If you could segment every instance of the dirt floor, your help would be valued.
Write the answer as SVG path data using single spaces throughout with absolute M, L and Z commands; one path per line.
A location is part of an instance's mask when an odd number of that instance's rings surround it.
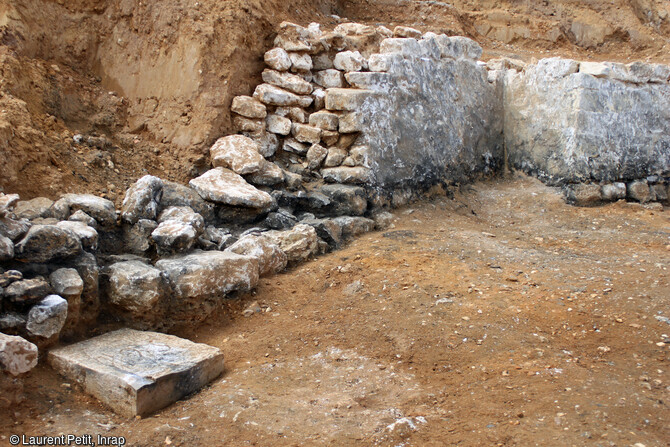
M 28 378 L 25 403 L 0 420 L 0 445 L 7 445 L 9 434 L 45 435 L 65 433 L 125 436 L 132 446 L 353 445 L 426 446 L 451 445 L 670 446 L 670 275 L 670 214 L 657 207 L 621 202 L 597 208 L 578 208 L 565 205 L 558 191 L 526 177 L 475 184 L 451 199 L 440 195 L 395 211 L 394 228 L 361 236 L 345 248 L 264 280 L 255 292 L 227 302 L 225 310 L 202 326 L 180 332 L 181 336 L 222 348 L 226 357 L 225 375 L 195 395 L 145 419 L 128 420 L 116 416 L 43 365 Z M 241 311 L 256 300 L 264 311 L 245 318 Z

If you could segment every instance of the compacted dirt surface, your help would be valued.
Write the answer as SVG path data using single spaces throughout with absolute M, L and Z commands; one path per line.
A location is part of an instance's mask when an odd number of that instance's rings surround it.
M 578 208 L 565 205 L 558 191 L 525 177 L 470 185 L 450 198 L 442 194 L 395 211 L 394 228 L 361 236 L 346 247 L 263 280 L 255 292 L 226 302 L 225 309 L 202 325 L 176 334 L 221 348 L 226 356 L 226 372 L 202 391 L 145 419 L 121 419 L 44 365 L 37 368 L 25 384 L 26 401 L 0 420 L 0 445 L 7 445 L 9 435 L 100 434 L 122 436 L 133 446 L 350 445 L 427 446 L 447 445 L 666 446 L 670 441 L 670 319 L 670 220 L 667 210 L 622 202 L 595 208 Z M 245 318 L 242 312 L 257 300 L 261 311 Z

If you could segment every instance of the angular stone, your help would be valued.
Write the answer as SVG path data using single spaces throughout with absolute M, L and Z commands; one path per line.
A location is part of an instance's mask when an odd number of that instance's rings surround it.
M 372 217 L 375 223 L 375 230 L 384 230 L 390 228 L 392 224 L 394 217 L 390 212 L 384 211 L 376 212 Z
M 0 217 L 6 217 L 10 215 L 16 204 L 20 200 L 20 196 L 17 194 L 5 194 L 0 191 Z
M 317 111 L 322 109 L 325 108 L 326 91 L 324 89 L 320 88 L 315 88 L 311 96 L 312 96 L 314 104 L 314 109 Z
M 220 251 L 224 250 L 229 243 L 233 240 L 233 236 L 229 230 L 223 228 L 219 228 L 212 226 L 208 226 L 200 237 L 199 241 L 206 242 L 206 246 L 212 246 L 207 249 L 215 249 Z
M 275 212 L 269 213 L 264 223 L 270 228 L 276 230 L 290 229 L 298 223 L 297 218 L 287 210 L 280 208 Z
M 336 248 L 340 246 L 342 241 L 342 227 L 332 219 L 323 219 L 309 218 L 301 221 L 301 223 L 312 226 L 316 230 L 318 237 L 327 243 L 330 247 Z
M 324 162 L 324 167 L 328 168 L 329 167 L 335 167 L 340 165 L 347 156 L 348 152 L 344 149 L 337 147 L 330 147 L 328 150 L 328 154 Z
M 284 181 L 288 190 L 299 190 L 302 186 L 302 176 L 288 171 L 284 171 Z
M 666 185 L 659 183 L 650 186 L 650 191 L 655 198 L 656 201 L 663 202 L 668 202 L 668 194 Z
M 282 88 L 299 95 L 308 95 L 313 91 L 313 87 L 310 83 L 306 81 L 300 76 L 284 72 L 280 72 L 273 70 L 269 70 L 265 69 L 262 74 L 262 78 L 264 82 Z
M 278 71 L 288 71 L 291 67 L 292 64 L 288 54 L 283 48 L 273 48 L 265 53 L 264 58 L 265 63 L 271 68 Z
M 259 133 L 263 132 L 265 128 L 264 124 L 265 124 L 264 120 L 260 119 L 250 119 L 245 117 L 239 116 L 233 116 L 233 125 L 238 131 L 242 132 L 246 132 Z
M 11 239 L 4 236 L 0 235 L 0 261 L 7 261 L 13 259 L 14 255 L 14 244 Z
M 79 254 L 82 250 L 82 246 L 80 241 L 73 232 L 55 225 L 34 225 L 19 243 L 15 245 L 15 257 L 20 260 L 28 262 L 44 263 L 59 259 L 71 257 Z
M 317 71 L 331 69 L 333 68 L 333 63 L 328 54 L 324 53 L 312 56 L 313 70 Z
M 206 222 L 210 222 L 214 221 L 216 216 L 215 205 L 204 200 L 195 190 L 184 185 L 169 181 L 164 181 L 163 192 L 159 208 L 159 212 L 167 208 L 174 206 L 185 206 L 189 207 L 204 218 Z
M 266 158 L 272 157 L 275 153 L 279 146 L 279 141 L 276 135 L 270 132 L 265 131 L 253 134 L 245 134 L 250 138 L 258 145 L 258 150 L 261 155 Z
M 266 208 L 272 205 L 273 201 L 269 194 L 259 190 L 246 182 L 242 177 L 235 173 L 224 168 L 215 168 L 196 178 L 188 183 L 200 194 L 203 199 L 219 203 L 236 206 L 246 206 L 256 208 Z
M 228 251 L 258 259 L 260 276 L 265 276 L 279 272 L 284 270 L 288 261 L 287 256 L 273 240 L 261 234 L 249 234 L 241 238 L 227 249 Z
M 306 72 L 312 70 L 312 59 L 308 54 L 292 52 L 288 54 L 292 64 L 291 69 L 292 71 L 301 72 Z
M 261 84 L 256 87 L 253 97 L 265 104 L 279 106 L 290 106 L 309 107 L 312 102 L 312 98 L 309 96 L 300 96 L 270 84 Z
M 98 246 L 98 232 L 93 228 L 80 221 L 61 221 L 56 224 L 57 227 L 65 229 L 75 235 L 80 241 L 83 248 L 89 250 L 97 250 Z
M 151 233 L 156 229 L 158 225 L 156 221 L 145 219 L 140 219 L 135 225 L 124 227 L 124 232 L 123 237 L 124 241 L 124 245 L 127 251 L 136 254 L 142 255 L 151 248 L 152 244 Z
M 363 123 L 362 114 L 359 112 L 350 112 L 343 115 L 339 118 L 339 132 L 343 134 L 354 133 L 362 131 L 363 127 Z
M 602 201 L 601 189 L 599 185 L 582 183 L 583 184 L 570 185 L 567 190 L 567 197 L 568 202 L 578 206 L 594 206 Z
M 410 38 L 386 38 L 380 44 L 380 54 L 389 53 L 398 53 L 407 58 L 418 57 L 421 53 L 421 49 L 417 40 Z
M 316 84 L 325 88 L 339 88 L 344 87 L 344 77 L 342 72 L 338 70 L 332 69 L 329 69 L 316 72 L 314 76 L 314 81 Z
M 108 268 L 108 279 L 107 296 L 110 303 L 118 307 L 130 315 L 133 319 L 138 321 L 155 322 L 163 317 L 164 306 L 168 291 L 168 286 L 159 269 L 140 261 L 126 261 L 113 264 Z
M 23 279 L 23 275 L 20 271 L 14 270 L 9 270 L 0 274 L 0 287 L 6 287 L 10 284 L 16 281 Z
M 314 127 L 317 127 L 323 130 L 327 130 L 334 131 L 338 130 L 338 126 L 339 118 L 337 114 L 331 112 L 325 111 L 320 111 L 310 115 L 309 120 L 309 124 Z
M 89 194 L 65 194 L 62 198 L 55 202 L 53 206 L 53 215 L 61 220 L 65 220 L 73 213 L 78 210 L 83 211 L 98 221 L 101 225 L 106 226 L 114 225 L 116 222 L 116 212 L 113 201 Z
M 638 61 L 627 65 L 628 71 L 634 82 L 643 83 L 665 83 L 670 81 L 670 66 L 661 64 L 649 64 Z
M 261 167 L 265 160 L 263 156 L 259 153 L 257 144 L 249 138 L 241 135 L 231 135 L 218 139 L 210 149 L 210 153 L 213 167 L 219 167 L 228 168 L 241 175 L 257 172 Z
M 93 254 L 84 252 L 70 261 L 70 265 L 77 270 L 84 283 L 84 288 L 81 297 L 81 302 L 80 321 L 85 324 L 91 324 L 97 319 L 99 312 L 99 269 L 96 258 Z
M 27 201 L 18 201 L 14 209 L 14 214 L 19 218 L 31 220 L 38 218 L 44 218 L 51 217 L 50 210 L 54 202 L 52 200 L 45 197 L 38 197 Z
M 648 183 L 644 180 L 639 180 L 628 183 L 627 188 L 627 197 L 636 201 L 643 203 L 649 202 L 651 199 L 651 194 L 650 189 Z
M 284 140 L 282 149 L 287 152 L 295 153 L 299 155 L 305 155 L 310 147 L 297 141 L 291 138 Z
M 423 34 L 422 32 L 416 29 L 410 27 L 402 26 L 396 26 L 393 31 L 393 36 L 397 38 L 421 38 Z
M 304 124 L 294 123 L 292 127 L 292 134 L 296 140 L 302 143 L 306 143 L 315 144 L 319 143 L 321 139 L 321 129 Z
M 270 114 L 266 119 L 266 125 L 268 131 L 276 134 L 285 136 L 290 134 L 292 126 L 291 121 L 287 118 L 282 117 L 274 114 Z
M 448 37 L 443 34 L 436 37 L 436 40 L 440 48 L 442 57 L 446 57 L 454 59 L 459 59 L 464 58 L 472 60 L 477 60 L 481 57 L 482 49 L 478 43 L 471 39 L 465 37 L 459 36 Z
M 297 107 L 278 107 L 275 111 L 276 115 L 287 118 L 294 122 L 301 123 L 307 123 L 307 118 L 306 113 L 304 109 Z
M 625 199 L 626 195 L 626 187 L 625 183 L 621 182 L 614 182 L 616 183 L 602 185 L 601 190 L 603 200 L 610 201 L 617 201 L 615 200 Z
M 0 333 L 0 371 L 4 371 L 14 376 L 25 373 L 33 369 L 38 364 L 38 350 L 37 346 L 18 336 L 12 336 Z
M 318 24 L 311 24 L 306 28 L 296 24 L 288 22 L 282 22 L 279 27 L 279 31 L 274 43 L 278 46 L 290 51 L 310 51 L 314 50 L 313 46 L 317 44 L 322 35 Z
M 339 139 L 340 135 L 339 132 L 335 131 L 322 130 L 321 135 L 321 141 L 327 146 L 332 146 L 336 144 Z
M 358 184 L 366 183 L 371 181 L 371 173 L 368 168 L 360 167 L 334 167 L 321 170 L 321 174 L 324 180 L 335 183 Z
M 94 229 L 98 227 L 97 221 L 87 214 L 81 210 L 78 210 L 69 217 L 67 221 L 70 221 L 82 223 Z
M 266 117 L 267 113 L 266 106 L 250 96 L 237 96 L 232 99 L 231 111 L 245 117 L 253 119 L 262 119 Z
M 218 218 L 220 223 L 234 225 L 243 225 L 256 222 L 260 220 L 274 209 L 274 202 L 272 207 L 264 208 L 252 208 L 236 206 L 219 206 Z
M 608 64 L 600 62 L 592 62 L 584 61 L 579 64 L 579 72 L 597 77 L 610 77 L 611 72 L 611 68 Z
M 268 186 L 273 186 L 284 182 L 284 173 L 280 167 L 273 163 L 266 160 L 262 168 L 257 172 L 246 177 L 248 182 L 255 185 Z
M 220 375 L 224 369 L 223 356 L 219 349 L 165 334 L 122 329 L 72 345 L 52 350 L 49 354 L 49 363 L 68 379 L 77 381 L 84 389 L 120 414 L 127 417 L 146 416 L 196 391 Z
M 83 281 L 76 270 L 72 268 L 62 268 L 53 272 L 49 277 L 51 286 L 56 294 L 66 299 L 73 297 L 79 298 L 82 294 L 84 285 Z
M 27 321 L 26 328 L 30 334 L 45 338 L 49 338 L 60 333 L 67 319 L 68 307 L 67 301 L 63 298 L 57 295 L 49 295 L 43 299 L 29 310 Z
M 333 63 L 335 68 L 342 71 L 347 72 L 352 72 L 359 71 L 363 68 L 365 64 L 365 60 L 359 51 L 345 51 L 337 54 L 334 59 Z
M 355 164 L 355 166 L 361 166 L 369 168 L 371 167 L 371 152 L 369 146 L 365 145 L 358 145 L 352 147 L 349 152 L 351 157 Z
M 191 254 L 162 259 L 156 263 L 156 267 L 160 269 L 167 275 L 173 286 L 178 301 L 174 304 L 181 307 L 188 303 L 192 303 L 197 306 L 200 301 L 220 299 L 230 292 L 235 291 L 248 291 L 257 285 L 259 276 L 259 267 L 256 259 L 227 252 L 212 251 L 196 252 Z
M 205 222 L 203 217 L 188 206 L 182 206 L 178 207 L 170 207 L 163 210 L 158 217 L 158 223 L 163 223 L 169 221 L 178 221 L 192 226 L 198 234 L 204 230 Z
M 307 153 L 307 157 L 308 169 L 313 170 L 318 169 L 328 154 L 328 150 L 322 146 L 318 144 L 313 144 L 310 148 Z
M 161 201 L 163 190 L 163 182 L 160 178 L 150 175 L 146 175 L 135 182 L 126 192 L 122 205 L 121 216 L 124 221 L 128 223 L 133 224 L 142 219 L 155 219 L 158 211 L 158 206 Z
M 344 238 L 348 238 L 360 235 L 361 234 L 375 230 L 375 222 L 370 219 L 362 217 L 341 216 L 334 219 L 334 220 L 342 229 L 342 234 Z
M 361 89 L 340 89 L 335 88 L 326 90 L 326 100 L 325 105 L 326 109 L 331 110 L 354 111 L 360 108 L 367 99 L 375 95 L 374 91 Z
M 364 188 L 350 185 L 328 184 L 323 186 L 318 190 L 330 200 L 329 208 L 325 211 L 334 216 L 343 215 L 349 215 L 356 216 L 363 215 L 367 209 L 367 200 Z
M 193 226 L 187 223 L 175 220 L 168 220 L 161 223 L 151 234 L 152 239 L 154 240 L 160 252 L 164 253 L 177 252 L 182 252 L 190 250 L 193 246 L 198 236 L 198 234 Z
M 19 220 L 10 218 L 9 217 L 0 218 L 0 234 L 8 238 L 13 241 L 16 241 L 20 238 L 26 234 L 31 227 L 31 222 L 23 219 Z
M 27 302 L 39 300 L 47 295 L 51 292 L 51 288 L 48 282 L 42 277 L 37 277 L 33 279 L 25 279 L 13 282 L 6 287 L 4 293 L 5 298 L 13 302 Z
M 375 72 L 352 72 L 345 75 L 347 81 L 352 87 L 363 89 L 380 89 L 383 87 L 391 85 L 392 77 L 389 73 Z
M 302 224 L 298 224 L 290 230 L 280 231 L 271 230 L 263 234 L 268 237 L 281 248 L 291 262 L 305 260 L 317 252 L 318 248 L 318 238 L 316 232 L 313 227 Z

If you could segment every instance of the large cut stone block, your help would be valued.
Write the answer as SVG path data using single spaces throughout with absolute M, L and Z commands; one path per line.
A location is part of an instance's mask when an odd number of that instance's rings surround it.
M 196 343 L 174 336 L 158 333 L 123 329 L 68 346 L 52 350 L 49 354 L 49 361 L 52 366 L 69 379 L 77 381 L 88 392 L 109 406 L 116 412 L 125 416 L 148 415 L 199 389 L 220 375 L 224 366 L 222 353 L 218 348 Z

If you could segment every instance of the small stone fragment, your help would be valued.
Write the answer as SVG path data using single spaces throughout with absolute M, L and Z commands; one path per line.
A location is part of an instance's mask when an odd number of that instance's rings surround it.
M 263 81 L 269 84 L 277 86 L 299 95 L 309 95 L 313 90 L 313 86 L 301 77 L 293 74 L 271 70 L 263 70 L 262 77 Z
M 360 184 L 369 182 L 371 178 L 371 173 L 368 168 L 360 167 L 335 167 L 331 168 L 321 169 L 321 176 L 328 182 L 351 184 Z
M 14 255 L 14 244 L 11 239 L 4 236 L 0 235 L 0 261 L 7 261 L 13 259 Z
M 133 224 L 142 219 L 150 219 L 152 220 L 156 218 L 163 191 L 163 182 L 160 178 L 150 175 L 146 175 L 140 179 L 128 189 L 123 200 L 121 216 L 124 221 L 128 223 Z
M 233 99 L 231 111 L 245 117 L 253 119 L 262 119 L 266 117 L 267 113 L 266 106 L 250 96 L 238 96 Z
M 321 140 L 321 129 L 304 124 L 294 123 L 292 127 L 292 134 L 296 140 L 302 143 L 318 144 Z
M 293 71 L 304 72 L 312 70 L 312 59 L 308 54 L 304 54 L 292 52 L 288 54 L 292 64 L 291 69 Z
M 260 170 L 265 160 L 258 150 L 258 146 L 254 141 L 247 137 L 240 135 L 232 135 L 219 138 L 210 149 L 212 164 L 215 168 L 218 167 L 228 168 L 241 175 L 254 173 Z
M 316 72 L 314 76 L 314 82 L 319 85 L 325 88 L 339 88 L 344 87 L 344 77 L 342 72 L 338 70 L 332 69 L 329 69 Z
M 38 350 L 37 346 L 21 337 L 6 335 L 0 332 L 0 370 L 8 373 L 14 376 L 28 372 L 36 366 L 38 361 Z
M 288 54 L 284 49 L 280 48 L 273 48 L 265 53 L 264 58 L 265 63 L 270 67 L 275 70 L 280 71 L 288 71 L 291 67 L 292 64 Z
M 292 126 L 291 121 L 287 118 L 282 117 L 274 114 L 267 115 L 266 121 L 267 129 L 268 131 L 276 134 L 285 136 L 290 134 Z
M 402 26 L 396 26 L 393 31 L 393 36 L 397 38 L 421 38 L 423 34 L 422 32 L 416 29 L 410 27 Z
M 307 157 L 308 169 L 314 170 L 319 168 L 321 164 L 324 160 L 328 154 L 328 150 L 322 146 L 318 144 L 313 144 L 310 148 L 307 153 Z
M 651 199 L 651 194 L 649 186 L 645 180 L 638 180 L 627 184 L 627 194 L 628 198 L 635 200 L 642 203 L 648 203 Z
M 336 55 L 333 63 L 335 68 L 342 71 L 346 72 L 350 72 L 359 71 L 364 67 L 365 60 L 359 51 L 345 51 L 339 53 Z
M 64 326 L 67 317 L 68 309 L 68 304 L 65 299 L 57 295 L 49 295 L 43 299 L 29 310 L 26 328 L 32 335 L 48 338 L 58 334 Z

